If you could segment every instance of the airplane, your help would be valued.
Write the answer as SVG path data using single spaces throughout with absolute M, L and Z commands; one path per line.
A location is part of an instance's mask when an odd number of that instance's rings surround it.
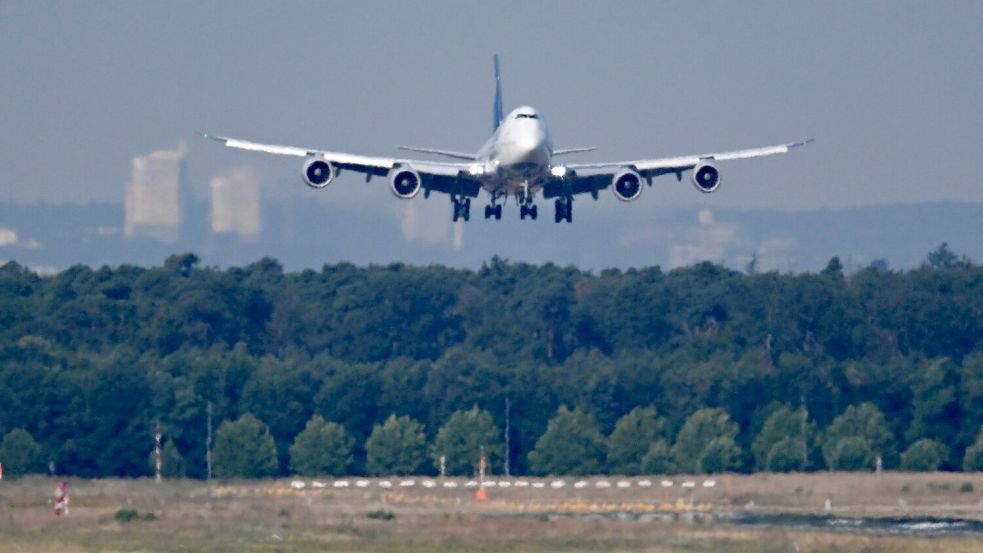
M 519 207 L 520 219 L 538 219 L 536 196 L 540 193 L 545 200 L 554 199 L 554 223 L 572 223 L 574 197 L 588 193 L 596 201 L 600 190 L 610 187 L 617 199 L 626 202 L 638 199 L 643 189 L 643 180 L 651 187 L 653 177 L 674 173 L 679 182 L 684 172 L 692 170 L 692 183 L 701 193 L 712 193 L 720 187 L 721 177 L 717 162 L 782 154 L 809 143 L 812 139 L 792 143 L 719 153 L 600 163 L 556 163 L 554 158 L 564 155 L 592 151 L 594 147 L 554 149 L 548 129 L 540 113 L 530 106 L 520 106 L 503 117 L 501 76 L 498 56 L 494 55 L 495 89 L 492 136 L 475 154 L 431 148 L 396 146 L 401 150 L 442 156 L 455 161 L 436 161 L 367 156 L 306 148 L 261 143 L 200 133 L 205 137 L 222 143 L 231 148 L 304 158 L 303 177 L 305 184 L 316 189 L 325 188 L 345 170 L 364 174 L 368 183 L 373 176 L 386 176 L 393 194 L 398 198 L 406 200 L 414 198 L 422 191 L 425 199 L 435 192 L 449 195 L 453 206 L 452 221 L 469 220 L 471 201 L 484 190 L 490 200 L 484 210 L 485 219 L 501 220 L 503 205 L 511 196 Z

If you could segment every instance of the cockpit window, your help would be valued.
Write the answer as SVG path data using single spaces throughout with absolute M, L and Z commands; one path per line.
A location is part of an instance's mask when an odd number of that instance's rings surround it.
M 520 113 L 516 115 L 516 119 L 521 118 L 539 119 L 539 118 L 538 114 L 532 114 Z

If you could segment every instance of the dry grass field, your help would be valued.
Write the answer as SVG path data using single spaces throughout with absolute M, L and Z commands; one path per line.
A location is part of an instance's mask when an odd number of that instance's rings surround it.
M 825 513 L 825 498 L 830 498 L 833 516 L 927 516 L 983 520 L 983 476 L 959 474 L 820 474 L 802 475 L 727 475 L 716 477 L 714 487 L 702 487 L 703 478 L 672 477 L 673 487 L 662 487 L 654 477 L 652 487 L 637 487 L 637 479 L 624 479 L 634 485 L 618 488 L 619 478 L 582 480 L 566 478 L 564 487 L 527 487 L 491 488 L 488 501 L 477 503 L 474 489 L 445 487 L 436 479 L 426 487 L 418 477 L 411 488 L 394 479 L 391 488 L 381 488 L 377 479 L 337 488 L 327 479 L 323 488 L 292 488 L 290 480 L 218 483 L 211 487 L 198 481 L 105 480 L 73 480 L 70 516 L 54 518 L 50 502 L 55 480 L 35 477 L 0 482 L 0 553 L 36 551 L 218 551 L 454 553 L 551 552 L 828 552 L 983 552 L 983 535 L 925 537 L 738 525 L 728 522 L 730 515 L 744 513 Z M 124 523 L 116 519 L 121 509 L 135 511 L 137 518 Z M 692 489 L 680 487 L 685 480 L 697 483 Z M 598 487 L 598 480 L 612 485 Z

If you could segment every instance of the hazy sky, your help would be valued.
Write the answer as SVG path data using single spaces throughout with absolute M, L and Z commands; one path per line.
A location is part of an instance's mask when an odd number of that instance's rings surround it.
M 491 55 L 502 54 L 506 109 L 529 103 L 544 113 L 557 147 L 598 146 L 579 160 L 651 157 L 741 148 L 816 137 L 816 144 L 786 156 L 723 164 L 723 189 L 709 198 L 665 176 L 632 205 L 621 206 L 605 196 L 596 209 L 623 209 L 626 216 L 643 218 L 658 205 L 801 209 L 944 200 L 982 202 L 983 86 L 983 2 L 502 2 L 123 2 L 0 1 L 0 200 L 61 202 L 120 201 L 134 155 L 188 141 L 190 177 L 202 191 L 211 177 L 242 166 L 258 173 L 268 194 L 313 194 L 319 201 L 363 204 L 392 212 L 394 200 L 381 179 L 368 184 L 349 174 L 323 192 L 308 191 L 300 181 L 300 161 L 226 150 L 193 134 L 196 129 L 258 140 L 389 156 L 395 143 L 475 151 L 490 133 L 492 88 Z

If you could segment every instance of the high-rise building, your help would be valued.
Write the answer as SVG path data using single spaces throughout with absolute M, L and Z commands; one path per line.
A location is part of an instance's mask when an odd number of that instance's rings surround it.
M 124 235 L 128 237 L 149 236 L 166 243 L 175 242 L 179 237 L 183 218 L 182 199 L 182 186 L 186 173 L 187 145 L 183 142 L 174 150 L 161 150 L 132 158 L 132 181 L 126 186 Z
M 254 240 L 262 230 L 261 209 L 261 197 L 258 179 L 251 173 L 243 169 L 236 169 L 224 175 L 214 177 L 210 182 L 211 194 L 211 230 L 215 233 L 234 233 L 244 240 Z

